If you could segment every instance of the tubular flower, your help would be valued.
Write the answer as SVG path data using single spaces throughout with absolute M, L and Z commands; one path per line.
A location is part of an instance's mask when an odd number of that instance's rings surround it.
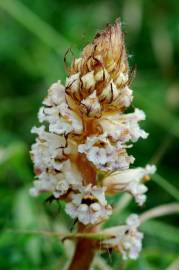
M 123 259 L 129 259 L 127 258 L 133 259 L 137 259 L 138 255 L 141 250 L 142 246 L 143 233 L 139 232 L 138 230 L 139 224 L 140 226 L 140 221 L 137 215 L 136 214 L 132 214 L 127 218 L 126 225 L 114 227 L 109 229 L 105 230 L 101 233 L 107 237 L 107 239 L 103 240 L 101 244 L 102 249 L 103 248 L 110 248 L 114 249 L 122 254 Z
M 144 168 L 139 167 L 139 168 L 125 170 L 121 171 L 117 171 L 106 177 L 103 183 L 106 188 L 107 188 L 107 192 L 114 194 L 118 192 L 123 192 L 125 191 L 131 193 L 134 197 L 136 201 L 139 205 L 141 205 L 145 202 L 146 198 L 145 194 L 147 190 L 147 188 L 144 184 L 147 179 L 148 179 L 149 175 L 155 173 L 156 169 L 154 165 L 148 165 Z
M 88 160 L 92 162 L 98 169 L 105 171 L 113 171 L 117 169 L 124 169 L 128 168 L 130 163 L 133 163 L 134 159 L 132 156 L 128 156 L 124 145 L 118 144 L 120 143 L 112 144 L 106 135 L 98 136 L 88 136 L 87 140 L 86 140 L 85 144 L 80 144 L 77 150 L 81 153 L 85 153 Z
M 78 193 L 72 195 L 72 201 L 66 204 L 66 211 L 70 216 L 74 218 L 78 218 L 78 220 L 84 224 L 94 224 L 98 223 L 102 220 L 106 219 L 111 213 L 112 209 L 110 205 L 107 205 L 107 202 L 105 198 L 104 188 L 100 188 L 96 186 L 91 187 L 91 185 L 89 185 L 81 188 Z
M 92 43 L 87 45 L 83 50 L 80 57 L 74 60 L 71 64 L 65 86 L 59 81 L 53 84 L 48 91 L 48 95 L 44 100 L 38 114 L 39 121 L 42 126 L 32 128 L 32 132 L 37 134 L 36 142 L 32 145 L 31 154 L 36 176 L 33 186 L 30 191 L 32 195 L 36 196 L 43 192 L 47 192 L 58 200 L 64 200 L 66 204 L 65 211 L 73 218 L 86 225 L 101 223 L 111 215 L 112 209 L 105 198 L 105 194 L 113 194 L 117 192 L 128 192 L 132 194 L 139 205 L 143 204 L 146 198 L 145 193 L 147 189 L 144 184 L 150 174 L 155 173 L 155 167 L 148 165 L 144 168 L 130 169 L 130 164 L 134 163 L 134 157 L 128 154 L 128 148 L 140 138 L 146 139 L 148 134 L 140 128 L 139 122 L 145 119 L 144 111 L 137 109 L 130 113 L 126 113 L 126 109 L 130 106 L 133 98 L 133 92 L 130 88 L 131 75 L 120 24 L 117 20 L 113 26 L 109 26 L 103 31 L 97 34 Z M 124 227 L 119 231 L 119 235 L 108 244 L 119 249 L 125 257 L 135 258 L 140 250 L 142 235 L 137 230 L 138 225 L 131 222 L 131 216 Z M 129 232 L 125 233 L 127 228 Z

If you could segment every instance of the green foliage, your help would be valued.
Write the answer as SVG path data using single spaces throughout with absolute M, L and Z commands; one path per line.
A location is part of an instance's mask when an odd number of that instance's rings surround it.
M 113 225 L 120 224 L 129 212 L 135 212 L 139 213 L 163 203 L 172 202 L 179 199 L 178 143 L 179 133 L 179 83 L 178 79 L 179 69 L 179 57 L 178 18 L 179 2 L 174 0 L 160 0 L 156 1 L 144 0 L 76 1 L 42 0 L 0 0 L 0 7 L 0 103 L 0 181 L 1 185 L 0 194 L 1 199 L 0 216 L 0 269 L 5 270 L 47 269 L 49 270 L 62 269 L 71 256 L 73 249 L 73 242 L 67 241 L 63 244 L 58 237 L 48 237 L 42 234 L 25 234 L 22 230 L 42 230 L 65 233 L 73 229 L 72 221 L 65 215 L 62 204 L 56 204 L 48 205 L 44 203 L 44 197 L 33 199 L 27 193 L 33 179 L 32 166 L 29 155 L 29 148 L 34 139 L 30 132 L 31 127 L 37 123 L 36 115 L 42 99 L 46 95 L 48 86 L 54 81 L 61 79 L 64 83 L 65 75 L 63 57 L 69 47 L 77 56 L 80 50 L 94 35 L 96 31 L 104 27 L 106 23 L 112 23 L 117 17 L 121 17 L 126 36 L 131 68 L 137 66 L 137 75 L 133 84 L 135 95 L 134 103 L 146 112 L 148 118 L 143 125 L 146 131 L 150 133 L 148 140 L 138 142 L 132 150 L 137 159 L 135 165 L 143 165 L 149 162 L 157 162 L 158 172 L 154 177 L 154 181 L 148 183 L 149 190 L 146 205 L 140 210 L 129 197 L 117 196 L 112 203 L 117 204 L 117 209 L 108 224 Z M 119 254 L 100 253 L 92 265 L 94 269 L 152 270 L 165 269 L 176 259 L 179 253 L 179 240 L 178 216 L 163 217 L 160 221 L 148 221 L 141 227 L 145 233 L 144 248 L 140 257 L 137 261 L 122 262 Z

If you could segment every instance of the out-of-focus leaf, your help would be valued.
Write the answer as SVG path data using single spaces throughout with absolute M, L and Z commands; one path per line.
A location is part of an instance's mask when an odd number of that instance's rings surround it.
M 179 121 L 177 117 L 169 111 L 167 107 L 163 107 L 156 101 L 155 103 L 152 99 L 146 98 L 146 97 L 143 92 L 143 95 L 138 91 L 135 92 L 136 96 L 136 99 L 141 105 L 143 109 L 146 113 L 148 118 L 152 120 L 154 122 L 159 126 L 163 128 L 166 132 L 171 134 L 179 138 Z
M 16 181 L 24 183 L 29 181 L 29 180 L 33 178 L 32 173 L 29 169 L 27 161 L 27 155 L 29 155 L 27 149 L 26 145 L 22 142 L 15 142 L 10 144 L 9 145 L 9 146 L 0 148 L 0 168 L 1 168 L 0 172 L 0 176 L 4 175 L 5 176 L 9 178 L 10 175 L 16 174 L 16 180 Z M 9 182 L 14 183 L 15 179 L 9 179 L 8 183 Z
M 155 182 L 161 187 L 174 198 L 178 201 L 179 201 L 179 190 L 168 181 L 158 174 L 156 172 L 156 174 L 152 176 L 153 181 Z
M 156 221 L 149 221 L 145 223 L 141 226 L 141 227 L 144 232 L 155 237 L 162 239 L 166 241 L 168 241 L 172 242 L 176 244 L 179 244 L 179 229 L 171 225 L 166 224 L 162 222 Z
M 69 46 L 69 43 L 47 23 L 42 20 L 34 13 L 29 9 L 21 2 L 17 0 L 8 0 L 4 1 L 0 1 L 0 7 L 7 12 L 17 20 L 29 30 L 37 36 L 46 44 L 50 47 L 55 50 L 59 53 L 63 55 L 64 55 L 64 48 Z
M 34 208 L 32 202 L 29 197 L 27 189 L 21 189 L 17 194 L 15 198 L 14 205 L 14 213 L 15 221 L 17 228 L 22 229 L 34 227 L 38 227 L 38 221 L 34 212 Z M 28 254 L 35 264 L 39 264 L 40 260 L 41 246 L 41 242 L 39 238 L 32 236 L 28 241 L 25 246 L 27 254 Z

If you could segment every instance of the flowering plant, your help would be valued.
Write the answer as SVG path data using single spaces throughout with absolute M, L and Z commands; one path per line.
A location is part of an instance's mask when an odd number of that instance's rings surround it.
M 78 231 L 85 233 L 96 232 L 104 236 L 100 243 L 100 249 L 114 249 L 119 251 L 124 259 L 136 259 L 141 249 L 142 233 L 138 231 L 140 220 L 136 214 L 131 214 L 128 218 L 125 225 L 103 230 L 100 230 L 100 225 L 108 219 L 113 210 L 106 197 L 119 193 L 127 192 L 134 196 L 135 201 L 141 206 L 145 201 L 147 188 L 145 184 L 151 174 L 155 173 L 155 165 L 148 165 L 144 168 L 129 168 L 134 162 L 134 157 L 128 154 L 128 150 L 139 138 L 146 139 L 148 134 L 140 128 L 139 122 L 145 119 L 145 113 L 138 109 L 129 112 L 133 97 L 133 92 L 130 88 L 132 74 L 129 68 L 123 34 L 118 20 L 113 26 L 109 25 L 105 30 L 97 34 L 92 43 L 85 47 L 80 57 L 73 60 L 64 87 L 59 80 L 51 86 L 40 110 L 38 116 L 41 126 L 32 128 L 32 132 L 38 135 L 35 144 L 32 145 L 31 154 L 35 169 L 36 179 L 30 191 L 32 195 L 36 196 L 43 192 L 48 192 L 56 200 L 66 201 L 65 212 L 78 222 Z M 99 248 L 99 240 L 80 238 L 77 242 L 76 250 L 69 269 L 89 269 L 95 250 Z

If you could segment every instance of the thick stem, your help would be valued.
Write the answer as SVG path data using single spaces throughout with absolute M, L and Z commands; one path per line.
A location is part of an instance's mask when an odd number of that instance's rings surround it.
M 87 239 L 83 239 L 83 238 L 77 240 L 75 251 L 71 262 L 69 267 L 68 270 L 89 270 L 95 254 L 96 241 L 95 240 Z M 85 232 L 95 232 L 97 231 L 97 227 L 95 226 L 96 227 L 91 227 L 87 229 L 85 229 Z M 84 232 L 84 226 L 80 224 L 79 227 L 78 232 Z
M 92 262 L 95 255 L 96 242 L 97 241 L 89 239 L 81 238 L 77 240 L 76 247 L 72 260 L 68 269 L 69 270 L 89 270 Z M 90 162 L 86 159 L 85 155 L 81 154 L 79 154 L 76 161 L 77 166 L 81 173 L 85 185 L 91 184 L 94 185 L 96 184 L 96 171 Z M 97 232 L 98 228 L 98 226 L 86 226 L 80 223 L 78 225 L 78 232 L 81 233 L 88 233 Z
M 69 267 L 68 270 L 89 270 L 93 259 L 95 254 L 95 252 L 93 240 L 85 239 L 79 239 L 77 242 L 76 249 L 73 258 Z

